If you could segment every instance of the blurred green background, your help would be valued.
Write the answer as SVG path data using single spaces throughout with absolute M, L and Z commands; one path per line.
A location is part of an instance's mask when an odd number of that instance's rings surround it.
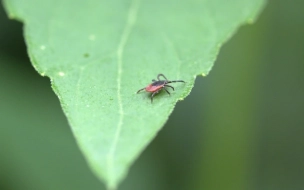
M 243 26 L 222 49 L 211 73 L 206 77 L 198 77 L 194 88 L 189 97 L 178 103 L 175 110 L 164 128 L 157 137 L 134 164 L 119 190 L 197 190 L 242 190 L 247 189 L 272 190 L 296 190 L 304 189 L 304 7 L 304 1 L 294 1 L 276 0 L 269 3 L 255 24 Z M 15 21 L 9 20 L 0 6 L 0 190 L 52 190 L 67 189 L 80 190 L 84 189 L 101 190 L 105 188 L 90 171 L 76 144 L 57 98 L 51 89 L 49 79 L 41 77 L 34 71 L 27 56 L 22 31 L 22 25 Z

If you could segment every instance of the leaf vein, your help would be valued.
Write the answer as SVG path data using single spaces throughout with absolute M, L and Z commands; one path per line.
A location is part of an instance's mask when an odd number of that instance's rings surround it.
M 121 92 L 121 80 L 123 69 L 122 70 L 123 62 L 123 57 L 124 49 L 128 40 L 130 34 L 135 23 L 137 18 L 137 14 L 139 6 L 139 1 L 141 0 L 133 0 L 130 7 L 128 12 L 128 16 L 125 27 L 122 34 L 117 50 L 116 54 L 117 56 L 117 68 L 118 66 L 117 73 L 117 95 L 119 110 L 119 115 L 117 127 L 116 126 L 114 138 L 111 146 L 107 155 L 107 166 L 110 178 L 109 181 L 110 181 L 109 185 L 111 189 L 112 188 L 115 187 L 115 183 L 114 174 L 115 176 L 114 167 L 114 162 L 113 162 L 118 141 L 123 123 L 124 109 L 123 111 Z

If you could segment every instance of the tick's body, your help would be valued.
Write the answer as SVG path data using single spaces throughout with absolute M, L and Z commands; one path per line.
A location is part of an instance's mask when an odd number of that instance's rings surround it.
M 147 91 L 148 92 L 152 92 L 151 99 L 151 103 L 153 102 L 153 98 L 155 94 L 159 92 L 159 91 L 163 89 L 170 95 L 169 91 L 165 88 L 168 87 L 169 87 L 173 89 L 174 91 L 174 87 L 173 87 L 167 84 L 169 83 L 180 82 L 185 82 L 182 80 L 175 80 L 171 81 L 167 80 L 167 79 L 163 74 L 159 74 L 157 77 L 158 80 L 152 80 L 153 83 L 149 84 L 148 86 L 137 91 L 137 93 L 138 93 L 143 90 Z M 161 75 L 165 80 L 160 80 Z
M 149 92 L 154 92 L 159 90 L 164 87 L 164 86 L 166 83 L 166 81 L 156 81 L 146 87 L 145 88 L 146 91 Z

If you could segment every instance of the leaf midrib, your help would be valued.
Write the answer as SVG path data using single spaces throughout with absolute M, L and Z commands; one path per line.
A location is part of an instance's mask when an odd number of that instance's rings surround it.
M 137 13 L 139 8 L 140 0 L 132 0 L 128 13 L 127 21 L 125 27 L 121 36 L 121 39 L 118 46 L 116 54 L 117 54 L 117 67 L 118 65 L 117 74 L 117 95 L 119 110 L 119 117 L 116 129 L 115 130 L 115 135 L 107 156 L 107 167 L 109 174 L 110 178 L 109 181 L 109 187 L 111 188 L 115 188 L 115 178 L 114 180 L 115 175 L 114 171 L 115 171 L 114 167 L 115 167 L 113 162 L 118 141 L 120 135 L 123 122 L 124 112 L 122 104 L 121 91 L 121 79 L 123 71 L 122 69 L 123 63 L 122 58 L 123 60 L 123 55 L 125 46 L 128 40 L 130 34 L 136 22 L 137 18 Z

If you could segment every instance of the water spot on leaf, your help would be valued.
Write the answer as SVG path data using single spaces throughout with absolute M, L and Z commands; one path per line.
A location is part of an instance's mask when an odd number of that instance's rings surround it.
M 64 72 L 60 71 L 59 73 L 58 71 L 59 76 L 64 76 L 66 74 Z
M 94 41 L 95 41 L 96 37 L 94 34 L 92 34 L 89 36 L 89 40 Z

